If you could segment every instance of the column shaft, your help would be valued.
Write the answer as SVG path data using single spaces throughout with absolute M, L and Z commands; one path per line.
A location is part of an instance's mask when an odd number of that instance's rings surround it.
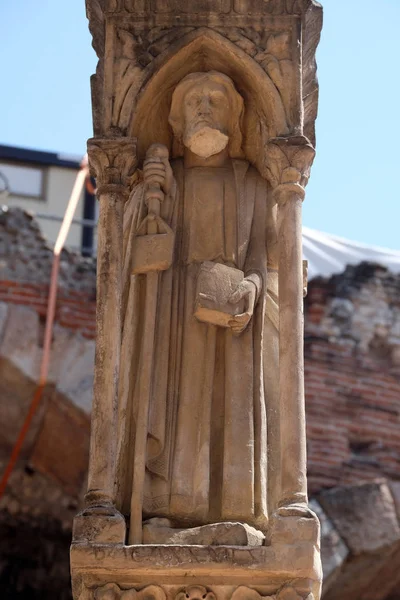
M 97 304 L 96 353 L 91 437 L 90 444 L 90 457 L 87 499 L 88 503 L 113 503 L 114 495 L 116 440 L 116 426 L 118 395 L 118 377 L 121 342 L 121 287 L 122 265 L 122 225 L 124 198 L 116 192 L 100 194 L 100 211 L 98 227 L 97 290 Z
M 278 216 L 279 244 L 279 296 L 280 318 L 279 324 L 280 384 L 281 460 L 281 492 L 280 505 L 307 501 L 305 408 L 304 399 L 303 316 L 302 232 L 301 219 L 302 197 L 293 191 L 279 203 Z

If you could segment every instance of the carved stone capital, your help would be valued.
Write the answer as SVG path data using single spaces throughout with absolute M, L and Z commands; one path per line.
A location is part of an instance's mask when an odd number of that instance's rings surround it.
M 90 173 L 97 180 L 97 194 L 99 195 L 106 193 L 117 193 L 126 198 L 129 196 L 134 181 L 137 166 L 136 139 L 120 137 L 121 138 L 90 138 L 87 143 Z
M 284 202 L 294 195 L 303 199 L 305 194 L 304 189 L 308 182 L 311 168 L 315 154 L 315 150 L 307 138 L 303 136 L 293 136 L 291 137 L 280 137 L 271 139 L 266 146 L 265 151 L 265 169 L 266 175 L 274 191 L 274 195 L 277 202 Z

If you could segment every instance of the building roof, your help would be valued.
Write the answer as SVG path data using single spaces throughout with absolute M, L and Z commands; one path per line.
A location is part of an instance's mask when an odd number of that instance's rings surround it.
M 59 153 L 41 151 L 18 147 L 4 145 L 0 145 L 0 160 L 9 161 L 14 161 L 39 165 L 57 166 L 66 168 L 77 169 L 79 168 L 82 157 L 67 155 Z
M 308 260 L 308 272 L 309 280 L 319 276 L 324 277 L 329 277 L 334 274 L 343 272 L 347 265 L 356 265 L 362 262 L 369 262 L 376 263 L 385 267 L 395 273 L 400 273 L 400 251 L 359 243 L 330 234 L 325 233 L 307 227 L 303 227 L 303 248 L 304 258 Z

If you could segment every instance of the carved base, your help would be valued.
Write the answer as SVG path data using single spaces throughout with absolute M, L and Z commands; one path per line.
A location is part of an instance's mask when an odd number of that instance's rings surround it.
M 111 507 L 94 506 L 85 509 L 76 515 L 73 522 L 73 541 L 77 543 L 94 544 L 124 544 L 126 537 L 126 523 L 125 519 L 115 508 Z
M 278 517 L 274 519 L 269 537 L 270 545 L 257 547 L 219 546 L 142 545 L 130 546 L 115 544 L 94 544 L 74 541 L 71 548 L 71 566 L 74 600 L 268 600 L 319 600 L 322 575 L 319 544 L 319 523 L 313 518 Z

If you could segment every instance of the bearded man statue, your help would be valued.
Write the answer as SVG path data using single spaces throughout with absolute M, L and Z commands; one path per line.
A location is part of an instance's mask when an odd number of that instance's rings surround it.
M 169 120 L 173 135 L 174 159 L 147 158 L 144 163 L 142 180 L 136 186 L 125 208 L 123 248 L 123 338 L 121 360 L 119 410 L 117 507 L 125 515 L 129 514 L 133 482 L 132 477 L 138 407 L 142 401 L 137 385 L 139 372 L 148 357 L 142 355 L 143 317 L 146 306 L 146 275 L 133 273 L 133 241 L 147 212 L 145 193 L 148 186 L 158 185 L 164 193 L 160 216 L 175 235 L 173 265 L 160 273 L 154 334 L 153 368 L 147 434 L 146 464 L 143 503 L 143 518 L 166 517 L 177 527 L 188 527 L 234 520 L 266 530 L 268 518 L 267 491 L 267 398 L 263 361 L 264 347 L 272 342 L 264 333 L 268 270 L 276 267 L 276 215 L 268 185 L 255 168 L 244 159 L 242 145 L 243 100 L 230 77 L 215 71 L 191 74 L 182 79 L 173 92 Z M 207 284 L 217 295 L 229 289 L 229 298 L 216 298 L 211 291 L 199 291 L 200 279 Z

